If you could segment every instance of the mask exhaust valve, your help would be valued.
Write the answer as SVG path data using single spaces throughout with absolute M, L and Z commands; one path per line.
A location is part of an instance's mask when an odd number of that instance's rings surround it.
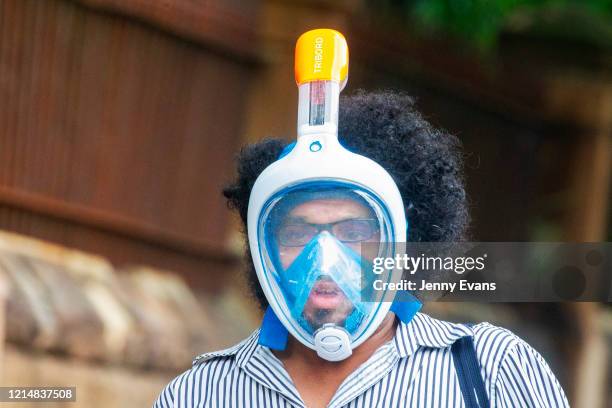
M 343 360 L 347 358 L 352 354 L 352 350 L 350 342 L 349 333 L 344 329 L 333 324 L 329 323 L 324 325 L 314 333 L 314 342 L 317 353 L 323 359 L 334 362 Z

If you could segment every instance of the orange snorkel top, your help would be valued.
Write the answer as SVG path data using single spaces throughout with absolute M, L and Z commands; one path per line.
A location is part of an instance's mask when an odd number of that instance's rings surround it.
M 297 41 L 295 51 L 295 79 L 298 86 L 308 82 L 317 81 L 333 81 L 341 84 L 341 89 L 346 81 L 348 74 L 348 66 L 349 56 L 347 43 L 345 37 L 338 31 L 331 29 L 315 29 L 302 34 Z
M 339 95 L 347 82 L 348 74 L 348 62 L 349 54 L 346 40 L 340 32 L 332 29 L 315 29 L 302 34 L 297 41 L 295 51 L 295 79 L 297 83 L 299 92 L 297 133 L 298 137 L 305 135 L 324 134 L 337 137 Z

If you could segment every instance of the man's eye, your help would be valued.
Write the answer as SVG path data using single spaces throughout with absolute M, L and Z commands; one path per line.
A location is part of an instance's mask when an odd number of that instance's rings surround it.
M 372 235 L 363 231 L 359 231 L 355 230 L 356 231 L 344 231 L 344 232 L 340 238 L 344 241 L 354 242 L 359 241 L 367 240 Z
M 289 231 L 286 233 L 286 237 L 295 239 L 296 238 L 300 238 L 305 236 L 306 235 L 304 231 L 299 231 L 295 230 L 297 231 Z
M 285 226 L 281 228 L 279 236 L 281 243 L 288 245 L 292 245 L 301 244 L 309 239 L 312 234 L 310 226 L 296 225 L 291 225 L 289 226 Z
M 358 231 L 350 231 L 345 234 L 346 238 L 353 240 L 356 240 L 363 239 L 367 238 L 367 235 L 362 232 Z
M 374 231 L 373 225 L 369 221 L 365 220 L 351 220 L 338 224 L 336 228 L 336 233 L 339 239 L 343 241 L 352 242 L 363 241 L 369 239 L 373 235 Z

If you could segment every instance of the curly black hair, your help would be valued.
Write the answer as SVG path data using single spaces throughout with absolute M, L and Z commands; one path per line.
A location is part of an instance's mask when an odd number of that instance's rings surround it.
M 463 172 L 463 159 L 460 142 L 454 135 L 434 127 L 416 110 L 414 99 L 407 94 L 390 91 L 367 92 L 358 90 L 355 94 L 341 97 L 339 117 L 339 138 L 342 145 L 353 152 L 366 156 L 380 164 L 392 176 L 400 191 L 406 208 L 406 215 L 410 225 L 408 240 L 415 242 L 448 242 L 465 240 L 469 221 L 468 207 Z M 276 160 L 288 142 L 280 139 L 267 139 L 244 147 L 237 156 L 237 178 L 222 191 L 230 208 L 237 210 L 243 223 L 243 231 L 247 241 L 246 228 L 249 197 L 255 181 L 261 172 L 270 164 Z M 249 286 L 263 310 L 268 304 L 259 285 L 247 245 L 246 257 Z

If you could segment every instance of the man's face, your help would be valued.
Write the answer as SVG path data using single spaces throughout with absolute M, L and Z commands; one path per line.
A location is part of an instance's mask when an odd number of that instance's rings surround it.
M 290 234 L 290 238 L 299 242 L 306 230 L 305 237 L 309 237 L 314 232 L 323 228 L 331 233 L 344 244 L 359 254 L 362 242 L 376 242 L 381 239 L 378 229 L 372 235 L 368 234 L 373 225 L 377 225 L 369 209 L 356 201 L 348 199 L 319 199 L 297 205 L 288 214 L 284 220 L 282 226 Z M 303 311 L 304 318 L 316 329 L 326 323 L 333 323 L 342 325 L 353 309 L 352 303 L 334 281 L 330 277 L 323 275 L 315 282 Z M 279 243 L 279 255 L 282 267 L 286 270 L 303 250 L 307 242 L 302 245 L 283 246 Z

